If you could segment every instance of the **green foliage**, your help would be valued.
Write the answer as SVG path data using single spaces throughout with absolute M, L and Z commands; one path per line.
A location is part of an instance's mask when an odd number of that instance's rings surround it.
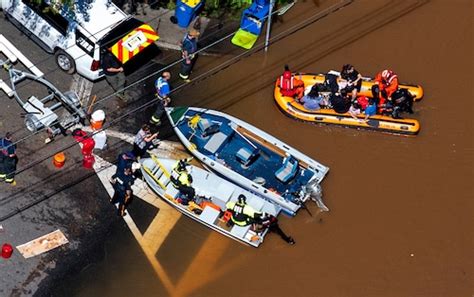
M 203 13 L 208 16 L 212 17 L 221 16 L 224 14 L 228 15 L 232 17 L 233 16 L 238 18 L 241 16 L 241 12 L 252 4 L 252 0 L 206 0 L 205 7 Z M 292 0 L 275 0 L 277 7 L 292 2 Z
M 170 10 L 174 10 L 176 7 L 176 2 L 172 0 L 168 0 L 170 1 L 168 2 L 166 7 L 164 7 Z

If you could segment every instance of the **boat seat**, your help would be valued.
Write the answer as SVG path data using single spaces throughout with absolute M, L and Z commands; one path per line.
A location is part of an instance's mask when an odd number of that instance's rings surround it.
M 220 132 L 213 134 L 211 138 L 209 140 L 204 147 L 204 148 L 212 154 L 215 154 L 222 145 L 226 140 L 229 136 L 221 132 Z
M 219 124 L 215 123 L 214 123 L 210 120 L 206 118 L 200 118 L 200 119 L 197 124 L 198 128 L 201 132 L 202 137 L 206 137 L 216 133 L 218 132 L 220 128 Z
M 201 220 L 209 224 L 214 224 L 214 223 L 219 216 L 220 213 L 221 212 L 212 207 L 205 207 L 199 217 L 200 217 Z
M 289 156 L 284 159 L 281 169 L 280 167 L 275 173 L 275 177 L 282 182 L 285 183 L 289 182 L 290 180 L 294 178 L 297 172 L 298 165 L 298 161 L 290 156 Z
M 197 124 L 198 128 L 203 132 L 207 129 L 212 125 L 212 123 L 209 119 L 205 118 L 200 118 Z
M 249 230 L 251 226 L 252 225 L 242 226 L 234 225 L 231 230 L 230 232 L 233 236 L 234 235 L 239 238 L 244 238 L 244 237 Z
M 214 194 L 211 198 L 212 198 L 212 202 L 217 205 L 222 209 L 226 209 L 225 204 L 229 201 L 232 196 L 233 192 L 234 194 L 235 187 L 230 185 L 230 184 L 225 183 L 221 183 L 217 186 L 217 189 L 216 193 L 220 193 L 218 195 Z
M 242 147 L 237 151 L 236 156 L 237 159 L 242 165 L 247 166 L 249 165 L 256 156 L 258 151 L 252 148 L 246 147 Z

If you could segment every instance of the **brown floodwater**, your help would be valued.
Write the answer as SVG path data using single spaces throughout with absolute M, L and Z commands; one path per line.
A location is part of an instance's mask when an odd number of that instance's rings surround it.
M 171 292 L 165 290 L 162 282 L 150 267 L 137 244 L 124 226 L 119 236 L 109 239 L 107 258 L 77 277 L 74 291 L 76 296 L 130 296 L 134 294 L 142 296 L 397 296 L 470 296 L 474 294 L 473 275 L 473 217 L 474 179 L 473 120 L 472 63 L 473 59 L 472 34 L 473 5 L 471 0 L 403 1 L 358 1 L 272 44 L 267 54 L 259 52 L 176 94 L 173 103 L 218 109 L 238 117 L 272 134 L 331 168 L 323 184 L 325 203 L 332 211 L 319 214 L 315 205 L 308 205 L 313 217 L 302 211 L 294 218 L 283 217 L 280 222 L 284 230 L 296 239 L 296 246 L 289 246 L 274 235 L 269 235 L 260 249 L 252 249 L 207 230 L 201 225 L 186 218 L 180 219 L 156 255 L 169 276 L 174 288 Z M 421 133 L 413 138 L 331 126 L 320 126 L 293 120 L 283 115 L 273 102 L 273 83 L 287 62 L 293 71 L 324 72 L 351 62 L 364 76 L 373 76 L 384 68 L 394 69 L 402 82 L 421 84 L 426 92 L 423 100 L 415 105 L 415 116 L 421 123 Z M 310 17 L 337 1 L 300 1 L 272 28 L 274 36 Z M 217 59 L 201 58 L 196 66 L 195 75 L 223 62 L 228 56 Z

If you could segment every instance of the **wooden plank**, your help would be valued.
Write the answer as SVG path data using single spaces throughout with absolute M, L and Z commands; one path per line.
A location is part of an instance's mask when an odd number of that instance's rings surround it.
M 27 243 L 20 245 L 16 247 L 25 258 L 29 258 L 43 253 L 58 247 L 67 243 L 69 241 L 59 229 L 58 230 L 37 238 Z

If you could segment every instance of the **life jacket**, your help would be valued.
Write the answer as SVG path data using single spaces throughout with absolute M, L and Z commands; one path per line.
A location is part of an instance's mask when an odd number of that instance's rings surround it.
M 180 174 L 185 171 L 186 171 L 186 160 L 178 160 L 173 167 L 173 171 L 179 174 Z
M 182 171 L 177 178 L 173 177 L 173 176 L 170 178 L 172 183 L 175 188 L 178 188 L 184 186 L 190 186 L 191 184 L 189 180 L 189 176 L 187 172 L 186 171 Z
M 389 70 L 383 70 L 382 72 L 378 73 L 375 79 L 379 84 L 380 90 L 385 89 L 391 86 L 392 84 L 397 83 L 397 87 L 398 85 L 398 77 L 393 71 Z
M 294 78 L 291 73 L 290 71 L 284 71 L 283 75 L 281 75 L 279 83 L 280 91 L 283 96 L 290 96 L 290 97 L 294 96 L 295 92 L 295 87 Z
M 369 103 L 369 99 L 365 96 L 358 96 L 357 98 L 357 102 L 361 107 L 362 110 L 365 110 L 367 107 Z
M 233 215 L 232 215 L 231 219 L 234 223 L 235 224 L 240 226 L 244 226 L 248 225 L 248 217 L 244 212 L 244 210 L 246 206 L 246 204 L 243 204 L 236 202 L 233 207 L 232 210 Z

